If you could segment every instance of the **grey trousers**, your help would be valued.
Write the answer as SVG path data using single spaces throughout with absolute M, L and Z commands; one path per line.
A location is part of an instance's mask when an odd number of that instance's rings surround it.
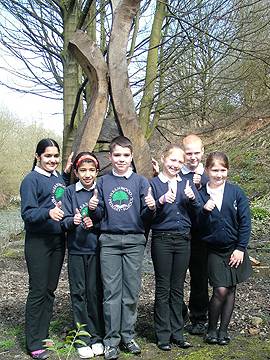
M 142 264 L 146 240 L 144 234 L 127 234 L 123 235 L 117 234 L 101 234 L 100 239 L 101 253 L 100 251 L 101 272 L 103 287 L 103 310 L 105 326 L 104 346 L 117 346 L 121 342 L 126 343 L 133 339 L 135 335 L 134 329 L 137 317 L 137 305 L 141 281 Z

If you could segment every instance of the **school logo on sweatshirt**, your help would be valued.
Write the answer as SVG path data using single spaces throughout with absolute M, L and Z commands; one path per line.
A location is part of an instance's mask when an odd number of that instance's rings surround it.
M 89 215 L 89 210 L 88 205 L 89 204 L 85 203 L 83 204 L 79 207 L 79 209 L 80 213 L 82 217 L 82 218 L 90 216 Z
M 130 190 L 124 187 L 118 187 L 114 189 L 113 189 L 109 196 L 109 204 L 113 210 L 118 211 L 125 211 L 129 209 L 132 206 L 133 202 L 133 196 Z
M 62 198 L 65 190 L 65 186 L 64 185 L 60 183 L 57 183 L 53 186 L 52 191 L 52 196 L 51 198 L 54 205 L 57 205 L 58 202 L 61 201 Z

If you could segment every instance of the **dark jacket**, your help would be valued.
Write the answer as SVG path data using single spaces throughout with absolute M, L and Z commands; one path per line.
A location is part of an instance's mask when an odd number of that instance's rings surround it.
M 248 199 L 242 190 L 236 185 L 226 182 L 223 197 L 222 206 L 220 212 L 216 207 L 211 211 L 202 210 L 198 221 L 202 240 L 205 241 L 212 246 L 225 249 L 233 246 L 236 249 L 243 251 L 246 249 L 249 241 L 251 230 L 251 219 Z M 203 186 L 199 192 L 203 205 L 208 201 L 210 197 L 207 192 L 206 186 Z

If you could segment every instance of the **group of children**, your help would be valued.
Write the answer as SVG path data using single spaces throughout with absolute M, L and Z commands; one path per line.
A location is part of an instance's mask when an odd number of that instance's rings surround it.
M 191 325 L 187 330 L 197 336 L 205 333 L 205 341 L 210 344 L 228 345 L 230 339 L 227 331 L 234 305 L 236 284 L 245 280 L 251 275 L 251 267 L 246 250 L 250 234 L 250 217 L 248 200 L 239 187 L 227 182 L 229 164 L 226 155 L 220 152 L 211 153 L 207 158 L 205 168 L 201 162 L 203 151 L 201 139 L 195 135 L 189 135 L 183 139 L 183 150 L 177 145 L 168 145 L 161 158 L 162 172 L 157 171 L 159 166 L 154 162 L 157 175 L 150 181 L 132 171 L 132 144 L 128 138 L 119 136 L 111 141 L 109 154 L 112 167 L 112 171 L 96 180 L 99 170 L 99 162 L 95 155 L 87 151 L 79 153 L 72 162 L 77 182 L 68 186 L 69 164 L 62 177 L 56 170 L 59 163 L 59 147 L 53 139 L 42 139 L 37 146 L 33 169 L 24 179 L 20 188 L 22 217 L 25 223 L 25 254 L 29 277 L 29 290 L 26 306 L 26 346 L 31 357 L 35 359 L 46 359 L 49 355 L 43 340 L 47 338 L 55 293 L 65 253 L 65 234 L 67 235 L 68 257 L 68 270 L 74 323 L 84 324 L 91 337 L 82 337 L 83 343 L 77 349 L 79 356 L 85 359 L 104 354 L 105 360 L 118 359 L 121 348 L 132 354 L 140 354 L 142 350 L 134 338 L 143 259 L 146 242 L 146 229 L 152 229 L 151 252 L 155 274 L 154 326 L 157 345 L 162 351 L 170 351 L 173 344 L 183 349 L 192 346 L 184 337 L 184 322 L 188 306 L 183 302 L 183 291 L 187 268 L 191 274 L 190 294 L 188 307 Z M 208 279 L 214 291 L 209 303 L 208 297 Z

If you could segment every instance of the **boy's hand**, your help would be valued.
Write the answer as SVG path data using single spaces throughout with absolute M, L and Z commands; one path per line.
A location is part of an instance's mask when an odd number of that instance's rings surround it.
M 152 163 L 152 166 L 153 176 L 157 176 L 159 173 L 159 166 L 158 161 L 153 158 L 151 159 Z
M 89 209 L 91 210 L 95 210 L 97 207 L 99 202 L 98 195 L 98 190 L 96 189 L 94 189 L 94 192 L 92 197 L 89 201 Z
M 166 193 L 159 198 L 159 200 L 160 204 L 171 203 L 173 203 L 175 201 L 176 197 L 176 195 L 171 188 L 166 192 L 168 193 Z
M 234 250 L 230 257 L 229 266 L 237 268 L 237 267 L 243 263 L 244 253 L 243 251 L 239 250 Z
M 79 225 L 81 223 L 82 219 L 82 217 L 80 212 L 76 207 L 76 214 L 74 216 L 73 221 L 75 225 Z
M 61 209 L 62 204 L 61 201 L 59 201 L 54 208 L 49 211 L 49 214 L 50 218 L 58 222 L 63 219 L 64 213 Z
M 201 187 L 201 175 L 195 173 L 193 176 L 193 182 L 198 189 Z
M 152 195 L 152 191 L 151 187 L 149 187 L 147 195 L 145 198 L 145 202 L 148 207 L 150 210 L 154 210 L 156 206 L 155 203 L 155 201 Z
M 74 154 L 72 151 L 67 160 L 67 161 L 64 171 L 67 175 L 68 174 L 71 172 L 72 164 L 73 164 L 72 162 L 73 154 Z
M 214 201 L 211 197 L 206 203 L 203 208 L 206 210 L 211 212 L 215 207 L 216 206 Z
M 186 184 L 184 191 L 185 195 L 191 200 L 194 200 L 195 199 L 195 195 L 190 185 L 189 184 L 189 179 L 188 181 L 187 179 Z
M 84 217 L 83 220 L 83 222 L 85 226 L 86 229 L 91 229 L 89 228 L 93 227 L 93 223 L 91 219 L 89 218 L 91 217 L 86 216 L 88 217 Z

